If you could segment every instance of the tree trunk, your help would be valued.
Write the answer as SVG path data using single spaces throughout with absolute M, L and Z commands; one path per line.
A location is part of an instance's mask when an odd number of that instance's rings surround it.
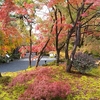
M 58 66 L 59 66 L 60 54 L 60 50 L 57 50 L 57 56 L 56 61 L 57 59 L 56 64 Z
M 69 43 L 71 36 L 68 35 L 68 36 L 65 46 L 65 59 L 69 59 L 69 56 L 68 51 Z
M 66 43 L 62 44 L 63 45 L 58 48 L 56 48 L 57 55 L 56 60 L 56 65 L 59 66 L 60 58 L 60 52 L 65 45 L 65 44 Z
M 74 46 L 72 52 L 70 56 L 70 59 L 68 61 L 68 65 L 66 70 L 67 72 L 71 72 L 72 64 L 73 64 L 74 56 L 76 52 L 77 46 L 80 45 L 80 40 L 81 36 L 80 33 L 81 35 L 81 30 L 80 25 L 76 27 L 76 39 L 74 43 Z
M 30 46 L 29 59 L 29 67 L 32 67 L 31 62 L 32 50 L 32 42 L 31 38 L 32 34 L 32 25 L 30 25 L 30 31 L 29 29 L 30 37 Z
M 70 58 L 67 63 L 67 67 L 66 71 L 69 72 L 71 72 L 72 65 L 74 58 L 75 53 L 77 48 L 77 43 L 76 45 L 75 43 L 74 48 L 71 54 Z
M 36 67 L 38 67 L 40 59 L 41 59 L 42 53 L 40 53 L 40 54 L 36 62 L 35 68 Z
M 68 30 L 68 34 L 65 46 L 65 54 L 66 64 L 66 68 L 68 71 L 69 73 L 70 71 L 70 67 L 68 67 L 70 63 L 69 54 L 68 50 L 69 44 L 71 37 L 71 36 L 73 32 L 69 31 Z
M 50 38 L 49 38 L 42 49 L 40 53 L 37 61 L 35 67 L 38 67 L 39 62 L 44 51 L 46 47 L 50 40 Z
M 1 73 L 0 72 L 0 77 L 2 77 Z

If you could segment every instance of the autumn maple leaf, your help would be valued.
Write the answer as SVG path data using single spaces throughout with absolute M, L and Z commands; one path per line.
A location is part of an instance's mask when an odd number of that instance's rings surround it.
M 83 17 L 89 16 L 88 15 L 88 13 L 86 12 L 80 15 Z

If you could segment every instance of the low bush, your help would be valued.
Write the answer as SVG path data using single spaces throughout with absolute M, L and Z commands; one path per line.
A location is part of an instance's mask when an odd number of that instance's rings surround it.
M 75 67 L 78 71 L 82 73 L 86 73 L 88 71 L 92 68 L 95 68 L 96 67 L 95 60 L 92 56 L 84 53 L 79 52 L 77 53 L 76 54 L 73 61 L 73 67 Z
M 50 67 L 42 67 L 40 68 L 35 69 L 37 70 L 32 70 L 28 72 L 22 73 L 24 74 L 19 74 L 18 76 L 14 78 L 12 82 L 9 84 L 10 88 L 12 87 L 21 86 L 25 86 L 24 90 L 25 89 L 23 93 L 23 90 L 21 95 L 20 95 L 18 100 L 57 100 L 55 99 L 60 100 L 65 100 L 66 97 L 71 93 L 71 89 L 69 83 L 65 81 L 55 80 L 56 79 L 52 77 L 55 75 L 55 69 L 53 69 Z
M 53 99 L 54 100 L 56 98 L 62 98 L 62 99 L 66 98 L 69 93 L 70 95 L 70 87 L 68 83 L 63 82 L 59 81 L 55 82 L 50 82 L 50 79 L 49 78 L 45 76 L 45 78 L 43 75 L 42 80 L 36 79 L 33 83 L 29 85 L 25 92 L 19 97 L 19 100 L 25 100 L 23 99 L 30 100 L 34 99 L 37 100 L 52 100 Z
M 20 53 L 16 54 L 12 54 L 11 56 L 11 59 L 20 59 Z

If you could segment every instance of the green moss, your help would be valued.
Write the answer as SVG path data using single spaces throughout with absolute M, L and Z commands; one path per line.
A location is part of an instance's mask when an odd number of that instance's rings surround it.
M 84 75 L 77 73 L 68 73 L 65 71 L 65 67 L 60 66 L 56 66 L 57 65 L 53 66 L 45 66 L 47 67 L 51 67 L 53 69 L 53 73 L 49 74 L 52 75 L 53 79 L 53 81 L 65 81 L 70 83 L 71 87 L 71 94 L 67 96 L 65 100 L 91 100 L 89 99 L 94 100 L 100 100 L 100 67 L 96 68 L 97 69 L 92 69 L 91 72 L 88 73 L 91 75 Z M 0 78 L 0 100 L 18 100 L 18 98 L 26 89 L 29 83 L 21 85 L 17 85 L 12 88 L 8 88 L 8 86 L 7 86 L 12 79 L 14 77 L 19 73 L 21 73 L 21 71 L 20 72 L 16 72 L 12 73 L 13 72 L 6 73 L 2 73 L 3 77 Z M 23 73 L 27 71 L 28 72 L 34 69 L 27 69 L 27 70 L 22 72 Z M 56 99 L 58 100 L 62 100 L 64 99 L 58 98 Z M 35 67 L 34 70 L 36 70 Z M 55 97 L 54 100 L 56 100 Z
M 97 67 L 99 68 L 95 68 L 93 69 L 89 72 L 91 75 L 100 76 L 100 66 Z

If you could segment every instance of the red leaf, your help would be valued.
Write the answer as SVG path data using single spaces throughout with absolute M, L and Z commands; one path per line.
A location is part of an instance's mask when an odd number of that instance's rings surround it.
M 84 12 L 86 13 L 81 14 L 82 17 L 84 17 L 88 16 L 88 13 Z

